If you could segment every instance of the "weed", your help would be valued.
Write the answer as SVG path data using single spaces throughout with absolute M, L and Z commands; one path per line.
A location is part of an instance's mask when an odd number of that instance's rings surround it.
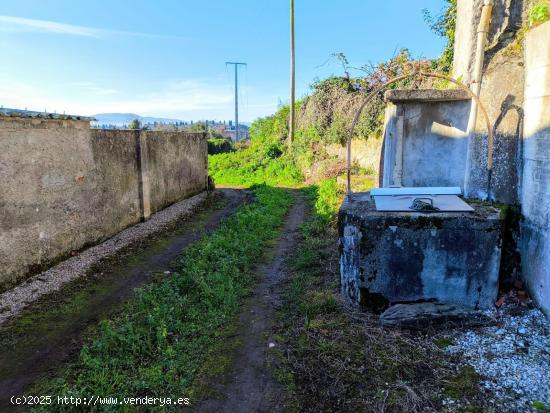
M 434 342 L 436 346 L 442 349 L 444 349 L 454 344 L 454 340 L 450 337 L 439 337 L 441 338 L 437 338 Z
M 542 24 L 550 18 L 550 11 L 549 7 L 548 0 L 539 0 L 531 6 L 528 10 L 528 22 L 530 27 L 533 27 Z
M 456 375 L 450 379 L 444 390 L 445 395 L 456 400 L 458 400 L 476 395 L 478 391 L 479 376 L 473 368 L 469 366 L 463 366 Z
M 544 403 L 540 401 L 536 400 L 537 401 L 533 401 L 532 405 L 535 410 L 540 411 L 545 413 L 550 412 L 550 406 L 549 406 Z

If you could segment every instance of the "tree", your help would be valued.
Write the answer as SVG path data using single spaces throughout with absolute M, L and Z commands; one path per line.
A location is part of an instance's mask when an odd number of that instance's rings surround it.
M 439 59 L 435 62 L 439 67 L 438 69 L 445 72 L 449 72 L 452 70 L 452 66 L 454 54 L 454 45 L 456 25 L 457 9 L 457 0 L 446 0 L 446 5 L 443 11 L 439 15 L 433 16 L 431 14 L 427 9 L 423 9 L 424 20 L 429 26 L 432 31 L 436 34 L 447 39 L 447 43 L 442 54 Z
M 137 130 L 141 128 L 141 124 L 139 120 L 137 119 L 133 119 L 128 126 L 128 128 L 133 130 Z

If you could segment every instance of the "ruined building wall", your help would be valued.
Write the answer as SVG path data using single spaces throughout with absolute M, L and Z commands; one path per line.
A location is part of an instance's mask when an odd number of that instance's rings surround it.
M 206 154 L 206 138 L 201 134 L 174 133 L 167 137 L 161 132 L 147 132 L 147 139 L 142 138 L 140 131 L 90 129 L 89 122 L 70 120 L 0 117 L 0 222 L 0 291 L 15 285 L 29 275 L 40 271 L 78 250 L 107 238 L 148 216 L 147 201 L 143 197 L 143 181 L 149 177 L 142 167 L 140 152 L 155 152 L 150 190 L 154 200 L 153 211 L 205 189 L 207 177 Z

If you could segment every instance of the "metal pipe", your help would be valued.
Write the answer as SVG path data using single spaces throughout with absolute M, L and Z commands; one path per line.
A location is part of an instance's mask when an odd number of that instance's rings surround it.
M 488 38 L 494 1 L 492 0 L 484 0 L 480 19 L 477 30 L 477 41 L 474 64 L 473 78 L 470 86 L 472 91 L 476 96 L 480 95 L 485 56 L 485 50 Z M 488 136 L 487 164 L 488 176 L 488 182 L 487 195 L 489 198 L 493 166 L 493 156 L 494 148 L 493 135 L 491 132 Z M 475 131 L 477 121 L 479 105 L 473 100 L 468 125 L 468 135 L 471 136 Z

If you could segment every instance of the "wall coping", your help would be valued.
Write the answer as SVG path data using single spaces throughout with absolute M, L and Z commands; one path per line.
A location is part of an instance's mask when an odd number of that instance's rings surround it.
M 467 92 L 461 89 L 448 89 L 444 90 L 432 89 L 393 89 L 385 92 L 384 97 L 386 102 L 429 102 L 452 101 L 458 101 L 469 100 L 471 99 Z

